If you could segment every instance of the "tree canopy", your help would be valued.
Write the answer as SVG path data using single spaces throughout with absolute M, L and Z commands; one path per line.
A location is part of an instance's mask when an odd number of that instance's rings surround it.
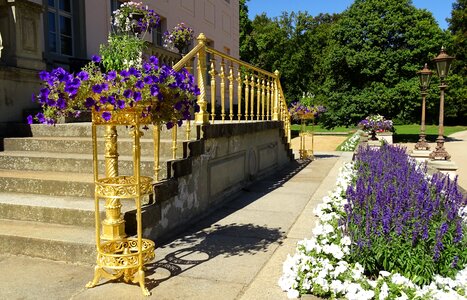
M 264 14 L 256 16 L 253 21 L 245 22 L 248 26 L 241 30 L 249 37 L 241 37 L 241 58 L 269 71 L 279 70 L 286 98 L 289 102 L 300 99 L 304 92 L 313 94 L 317 103 L 326 105 L 328 110 L 323 121 L 325 126 L 354 125 L 369 114 L 377 113 L 401 123 L 419 122 L 420 116 L 421 97 L 416 73 L 427 62 L 432 70 L 436 68 L 432 61 L 443 45 L 447 48 L 448 53 L 463 59 L 464 64 L 458 61 L 453 67 L 454 72 L 461 73 L 461 69 L 465 71 L 465 32 L 466 0 L 457 0 L 453 7 L 450 32 L 441 30 L 430 12 L 424 9 L 417 9 L 410 0 L 357 0 L 342 14 L 335 15 L 323 14 L 314 17 L 305 12 L 283 13 L 279 18 L 269 18 Z M 465 115 L 465 83 L 463 74 L 450 76 L 446 99 L 446 116 L 458 119 Z M 438 114 L 439 92 L 436 75 L 434 76 L 428 98 L 428 121 L 436 120 Z M 243 4 L 247 11 L 245 0 L 240 0 Z

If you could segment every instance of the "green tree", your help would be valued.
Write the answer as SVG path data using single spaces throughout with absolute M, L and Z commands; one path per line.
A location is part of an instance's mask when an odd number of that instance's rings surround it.
M 321 14 L 314 17 L 305 12 L 294 12 L 290 13 L 283 13 L 280 17 L 272 19 L 263 14 L 255 17 L 251 24 L 252 28 L 250 35 L 253 45 L 244 43 L 240 46 L 241 58 L 261 68 L 272 71 L 279 70 L 281 74 L 281 81 L 286 98 L 290 102 L 299 99 L 305 91 L 315 93 L 324 81 L 324 75 L 322 71 L 322 58 L 329 41 L 328 36 L 332 23 L 337 19 L 338 15 Z M 253 53 L 246 49 L 256 49 Z
M 328 112 L 323 120 L 326 126 L 331 127 L 339 125 L 354 125 L 361 119 L 370 114 L 378 113 L 401 122 L 418 122 L 420 114 L 420 95 L 416 71 L 420 70 L 425 62 L 429 62 L 438 53 L 441 46 L 449 41 L 449 36 L 440 29 L 431 13 L 424 9 L 416 9 L 410 0 L 356 0 L 341 16 L 332 28 L 330 35 L 331 42 L 323 64 L 326 77 L 322 92 L 322 97 L 327 97 Z M 438 92 L 432 91 L 428 99 L 429 109 L 433 109 Z
M 448 79 L 449 87 L 447 91 L 446 98 L 447 109 L 446 112 L 447 120 L 457 124 L 461 123 L 466 124 L 467 120 L 467 0 L 457 0 L 452 7 L 451 18 L 447 20 L 450 22 L 449 29 L 452 34 L 452 51 L 451 55 L 455 55 L 456 59 L 453 63 L 451 74 Z
M 252 21 L 249 19 L 248 12 L 247 0 L 239 0 L 239 23 L 240 27 L 239 38 L 239 46 L 240 58 L 245 61 L 249 61 L 254 55 L 257 52 L 255 46 L 254 42 L 251 35 L 253 29 L 252 25 Z

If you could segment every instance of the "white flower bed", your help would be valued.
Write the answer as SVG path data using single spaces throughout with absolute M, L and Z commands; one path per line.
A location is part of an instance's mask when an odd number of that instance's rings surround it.
M 358 144 L 359 143 L 361 131 L 359 130 L 356 132 L 347 140 L 345 142 L 340 148 L 341 151 L 354 151 Z
M 359 300 L 368 299 L 438 299 L 442 300 L 461 299 L 467 299 L 465 295 L 467 290 L 467 267 L 457 273 L 455 279 L 446 278 L 436 275 L 432 284 L 419 287 L 400 274 L 381 271 L 379 277 L 375 280 L 370 280 L 363 275 L 365 269 L 358 263 L 351 263 L 346 261 L 350 250 L 351 241 L 349 237 L 344 235 L 338 224 L 339 219 L 345 216 L 344 205 L 348 202 L 345 198 L 345 192 L 355 174 L 352 162 L 343 166 L 337 179 L 336 188 L 327 196 L 323 198 L 323 202 L 316 207 L 315 212 L 319 219 L 313 231 L 314 237 L 298 242 L 296 252 L 293 256 L 288 255 L 283 267 L 283 274 L 278 282 L 281 288 L 286 291 L 289 298 L 297 298 L 302 294 L 308 293 L 323 297 L 353 299 Z

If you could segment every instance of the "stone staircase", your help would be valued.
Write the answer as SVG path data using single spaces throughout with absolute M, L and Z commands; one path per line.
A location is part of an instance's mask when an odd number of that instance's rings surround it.
M 53 126 L 39 125 L 18 125 L 8 134 L 22 137 L 10 137 L 3 140 L 4 151 L 0 153 L 0 245 L 4 253 L 19 254 L 55 260 L 95 264 L 95 254 L 94 189 L 93 179 L 91 127 L 91 123 L 70 123 Z M 132 141 L 129 135 L 129 129 L 118 126 L 119 175 L 132 174 Z M 141 175 L 153 176 L 153 151 L 152 128 L 148 128 L 141 141 Z M 166 162 L 172 158 L 172 148 L 171 132 L 163 129 L 161 135 L 161 179 L 166 178 Z M 104 147 L 103 128 L 99 128 L 98 148 L 101 154 L 99 172 L 104 172 L 103 159 Z M 185 131 L 183 127 L 177 131 L 179 140 L 176 157 L 182 157 L 182 142 L 185 138 Z M 123 212 L 134 209 L 132 201 L 123 201 Z

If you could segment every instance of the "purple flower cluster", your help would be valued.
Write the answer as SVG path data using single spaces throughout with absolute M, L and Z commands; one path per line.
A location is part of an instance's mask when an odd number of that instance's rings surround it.
M 298 101 L 296 101 L 292 103 L 290 109 L 289 107 L 289 112 L 291 116 L 294 120 L 311 119 L 315 119 L 319 117 L 322 113 L 326 112 L 326 108 L 323 106 L 317 106 L 311 105 L 313 106 L 307 106 L 302 104 Z
M 113 111 L 137 106 L 142 107 L 144 116 L 150 115 L 153 122 L 166 123 L 171 127 L 175 123 L 181 124 L 182 120 L 190 119 L 193 112 L 197 110 L 194 99 L 200 92 L 195 83 L 193 75 L 184 69 L 178 72 L 165 65 L 160 67 L 157 57 L 151 57 L 148 61 L 144 62 L 141 69 L 131 68 L 119 72 L 113 71 L 103 73 L 95 63 L 91 63 L 87 68 L 75 75 L 68 72 L 61 68 L 57 68 L 51 72 L 42 71 L 39 75 L 45 86 L 40 90 L 40 94 L 34 97 L 43 108 L 44 112 L 36 115 L 35 119 L 41 123 L 53 124 L 57 118 L 63 115 L 73 115 L 78 109 L 93 109 L 97 111 L 102 111 L 102 117 L 106 120 L 110 120 Z M 99 57 L 95 56 L 92 61 L 99 62 Z M 33 119 L 30 115 L 27 122 L 32 123 Z
M 127 2 L 123 3 L 119 9 L 113 12 L 113 23 L 116 27 L 119 32 L 124 33 L 132 32 L 137 34 L 146 33 L 150 33 L 152 29 L 157 27 L 160 21 L 160 17 L 156 14 L 154 10 L 150 9 L 146 6 L 139 2 Z
M 393 129 L 393 122 L 390 120 L 385 120 L 383 116 L 377 115 L 373 115 L 375 116 L 369 116 L 361 121 L 359 122 L 357 126 L 361 129 L 365 131 L 373 131 L 377 132 L 388 131 L 392 131 Z
M 189 46 L 194 36 L 194 32 L 193 29 L 182 22 L 182 23 L 176 25 L 170 32 L 166 31 L 164 34 L 164 42 L 166 47 L 170 47 L 173 46 L 179 50 L 181 53 L 185 47 Z
M 355 258 L 365 260 L 366 269 L 376 273 L 381 270 L 400 272 L 408 277 L 425 278 L 425 272 L 449 275 L 453 267 L 467 263 L 467 241 L 465 234 L 467 228 L 459 213 L 467 204 L 467 199 L 458 191 L 457 178 L 452 182 L 448 177 L 437 173 L 427 180 L 426 170 L 417 166 L 415 162 L 407 156 L 404 148 L 384 145 L 380 149 L 362 148 L 356 155 L 356 164 L 358 172 L 355 182 L 346 192 L 348 203 L 345 207 L 347 217 L 345 228 L 354 243 L 352 251 Z M 421 261 L 417 263 L 425 266 L 419 273 L 413 264 L 409 269 L 404 258 Z M 385 253 L 382 249 L 391 249 L 392 254 Z

